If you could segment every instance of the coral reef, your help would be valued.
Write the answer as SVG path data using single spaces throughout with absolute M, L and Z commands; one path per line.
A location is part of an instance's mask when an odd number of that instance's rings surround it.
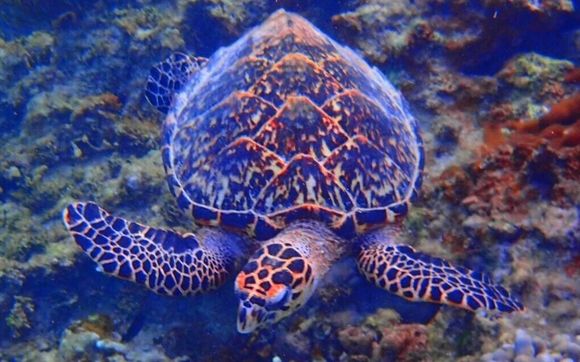
M 578 12 L 570 1 L 483 1 L 477 6 L 468 1 L 275 1 L 179 0 L 171 4 L 148 0 L 121 2 L 9 1 L 2 5 L 0 33 L 0 141 L 3 145 L 0 160 L 0 360 L 45 361 L 105 360 L 114 361 L 260 360 L 277 361 L 572 361 L 580 359 L 579 213 L 580 197 L 580 96 Z M 427 305 L 407 304 L 364 283 L 351 260 L 341 264 L 302 311 L 269 330 L 246 337 L 235 332 L 236 301 L 230 284 L 213 294 L 182 300 L 153 296 L 138 287 L 105 277 L 81 256 L 61 225 L 61 210 L 69 200 L 93 199 L 122 215 L 148 224 L 190 230 L 195 227 L 178 209 L 166 187 L 159 148 L 160 126 L 158 114 L 144 102 L 142 88 L 150 67 L 175 50 L 208 57 L 280 6 L 299 11 L 337 39 L 359 51 L 401 89 L 421 124 L 427 155 L 424 187 L 406 222 L 406 238 L 419 249 L 490 273 L 520 296 L 528 311 L 504 318 L 443 308 L 435 315 Z
M 348 360 L 357 361 L 426 361 L 431 360 L 428 356 L 429 350 L 427 327 L 420 324 L 400 324 L 400 318 L 394 311 L 380 309 L 374 314 L 369 316 L 361 326 L 348 326 L 338 331 L 338 339 L 344 351 L 348 356 Z
M 573 4 L 567 1 L 539 2 L 535 5 L 528 1 L 483 1 L 479 7 L 464 1 L 453 1 L 449 3 L 437 1 L 402 1 L 372 0 L 361 2 L 357 9 L 333 16 L 333 22 L 345 39 L 349 39 L 371 59 L 377 63 L 394 63 L 402 59 L 410 66 L 420 64 L 427 67 L 434 54 L 466 70 L 473 71 L 487 70 L 491 67 L 501 66 L 500 62 L 514 54 L 538 46 L 534 41 L 535 37 L 540 36 L 553 42 L 551 52 L 558 46 L 572 48 L 556 34 L 567 28 L 567 24 L 577 19 Z M 521 22 L 526 22 L 527 26 L 520 26 Z
M 20 296 L 15 296 L 13 305 L 6 320 L 6 324 L 11 331 L 14 338 L 20 338 L 24 332 L 32 328 L 30 320 L 28 315 L 34 312 L 34 305 L 32 299 L 28 297 Z
M 493 352 L 482 355 L 482 361 L 488 362 L 489 361 L 505 362 L 512 361 L 516 362 L 535 361 L 543 361 L 564 362 L 577 361 L 580 357 L 580 346 L 578 334 L 575 335 L 559 334 L 548 340 L 533 336 L 523 329 L 517 329 L 514 343 L 506 343 Z

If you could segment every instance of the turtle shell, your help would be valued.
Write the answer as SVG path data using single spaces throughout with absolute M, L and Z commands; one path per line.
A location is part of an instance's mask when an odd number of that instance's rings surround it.
M 336 43 L 302 17 L 279 10 L 230 46 L 216 51 L 204 68 L 197 72 L 178 94 L 165 122 L 163 156 L 170 187 L 181 208 L 189 211 L 197 223 L 244 231 L 260 239 L 270 238 L 293 221 L 300 219 L 321 220 L 341 236 L 350 237 L 395 221 L 406 214 L 409 202 L 420 185 L 423 156 L 423 149 L 416 122 L 409 113 L 401 95 L 377 69 L 371 67 L 353 51 Z

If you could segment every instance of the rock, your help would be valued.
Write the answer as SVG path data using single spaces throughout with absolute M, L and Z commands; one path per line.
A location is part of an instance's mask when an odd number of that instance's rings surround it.
M 571 329 L 571 333 L 572 333 L 578 337 L 580 334 L 580 319 L 576 318 L 572 323 Z M 580 342 L 578 339 L 577 342 Z
M 515 349 L 514 345 L 509 343 L 506 343 L 501 346 L 501 350 L 502 350 L 509 354 L 511 359 L 512 358 L 513 358 L 515 352 L 514 349 Z
M 501 348 L 492 353 L 493 360 L 494 361 L 511 361 L 514 357 L 514 346 L 510 344 L 504 344 Z
M 558 351 L 562 353 L 563 356 L 572 358 L 572 359 L 576 361 L 580 360 L 580 345 L 571 341 L 568 341 L 567 343 L 561 344 L 556 347 Z
M 568 335 L 564 334 L 557 334 L 559 335 L 555 335 L 552 339 L 552 344 L 556 346 L 562 344 L 564 344 L 570 341 L 571 339 L 572 338 Z
M 539 362 L 555 362 L 555 360 L 553 356 L 545 352 L 540 354 L 539 353 L 536 357 L 536 360 Z
M 11 309 L 5 321 L 7 326 L 11 331 L 12 337 L 17 338 L 21 337 L 24 333 L 32 328 L 31 316 L 32 316 L 35 310 L 35 305 L 32 298 L 21 296 L 14 296 L 14 301 Z
M 482 354 L 481 361 L 484 362 L 493 362 L 495 361 L 493 353 L 487 353 L 483 355 Z
M 533 338 L 533 343 L 534 351 L 536 354 L 540 354 L 547 350 L 547 341 L 539 337 L 535 336 Z
M 516 356 L 526 356 L 533 357 L 535 353 L 533 345 L 532 337 L 525 331 L 519 328 L 516 332 L 515 345 L 515 352 Z
M 554 244 L 559 245 L 566 245 L 568 239 L 572 238 L 574 233 L 578 233 L 577 221 L 580 216 L 577 208 L 573 207 L 567 208 L 563 208 L 552 206 L 545 206 L 547 207 L 536 208 L 530 212 L 530 222 L 532 226 L 541 232 L 545 239 Z
M 489 221 L 488 219 L 478 215 L 471 215 L 463 221 L 462 225 L 465 231 L 469 235 L 474 236 L 481 235 L 485 229 Z
M 416 361 L 424 359 L 428 350 L 427 327 L 419 324 L 405 324 L 398 325 L 393 328 L 382 329 L 383 336 L 379 343 L 381 348 L 381 356 L 387 360 L 392 359 L 398 361 Z
M 11 181 L 13 181 L 21 178 L 23 176 L 22 175 L 18 167 L 14 166 L 10 166 L 7 171 L 6 174 L 6 178 Z
M 372 342 L 375 340 L 375 336 L 374 332 L 369 329 L 362 327 L 349 326 L 342 330 L 338 332 L 338 337 L 339 341 L 344 349 L 350 354 L 357 354 L 370 355 Z
M 126 346 L 118 342 L 109 340 L 100 340 L 95 343 L 95 347 L 100 351 L 106 354 L 121 353 L 122 353 L 126 352 L 127 348 Z
M 493 234 L 499 239 L 504 241 L 511 242 L 515 241 L 521 234 L 521 229 L 515 225 L 509 222 L 505 221 L 497 220 L 493 220 L 488 226 Z
M 297 360 L 302 360 L 309 356 L 311 352 L 313 345 L 313 341 L 306 333 L 299 331 L 294 332 L 285 334 L 282 339 L 280 344 L 273 347 L 277 350 L 283 350 L 290 351 L 286 354 L 286 358 L 291 358 Z
M 389 328 L 400 323 L 401 319 L 400 315 L 396 311 L 392 309 L 386 308 L 379 308 L 375 313 L 368 316 L 364 321 L 364 325 L 375 330 L 385 328 Z
M 513 358 L 513 351 L 509 351 L 502 349 L 498 349 L 500 350 L 497 350 L 491 354 L 491 361 L 511 361 Z
M 498 77 L 507 83 L 511 85 L 516 89 L 528 89 L 533 88 L 539 91 L 547 83 L 555 80 L 563 74 L 574 68 L 573 64 L 567 61 L 552 58 L 533 53 L 526 53 L 514 57 L 504 65 L 503 69 L 498 73 Z

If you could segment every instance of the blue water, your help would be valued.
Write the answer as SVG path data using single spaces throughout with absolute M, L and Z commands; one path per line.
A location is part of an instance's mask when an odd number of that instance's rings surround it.
M 444 361 L 580 361 L 580 249 L 579 110 L 580 16 L 576 3 L 561 1 L 500 2 L 334 1 L 110 1 L 6 1 L 0 4 L 0 301 L 0 360 L 5 361 Z M 200 229 L 181 209 L 167 186 L 161 152 L 164 116 L 146 101 L 144 91 L 151 68 L 175 52 L 210 59 L 220 48 L 229 46 L 280 8 L 299 14 L 341 45 L 349 47 L 384 75 L 400 92 L 419 127 L 425 148 L 423 186 L 405 218 L 397 222 L 401 242 L 434 256 L 491 276 L 527 308 L 516 313 L 474 312 L 428 302 L 411 302 L 368 283 L 358 270 L 352 253 L 333 264 L 306 305 L 288 317 L 247 335 L 236 330 L 239 298 L 234 293 L 236 275 L 260 243 L 249 237 L 225 283 L 215 291 L 188 297 L 171 297 L 155 294 L 140 285 L 110 277 L 77 246 L 62 221 L 62 210 L 73 201 L 95 201 L 118 217 L 183 233 Z

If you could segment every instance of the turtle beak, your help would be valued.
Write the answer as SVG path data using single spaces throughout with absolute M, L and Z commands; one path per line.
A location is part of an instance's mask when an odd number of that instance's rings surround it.
M 261 326 L 265 320 L 267 313 L 264 308 L 254 304 L 245 303 L 241 301 L 238 308 L 237 327 L 239 333 L 246 334 L 251 333 Z

